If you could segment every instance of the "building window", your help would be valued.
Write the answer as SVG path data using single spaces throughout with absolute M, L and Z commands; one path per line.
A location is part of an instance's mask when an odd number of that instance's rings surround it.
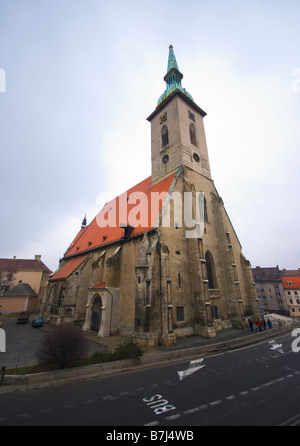
M 184 311 L 184 307 L 182 306 L 178 307 L 176 307 L 176 316 L 177 322 L 183 322 L 185 320 Z
M 182 274 L 178 273 L 178 288 L 181 288 L 181 275 Z
M 189 127 L 190 135 L 190 139 L 191 143 L 195 146 L 197 146 L 196 131 L 196 129 L 193 123 L 192 124 L 191 123 Z
M 207 251 L 205 255 L 206 266 L 207 274 L 207 278 L 210 290 L 211 289 L 216 289 L 218 288 L 217 284 L 216 277 L 214 262 L 212 254 L 208 251 Z
M 168 147 L 169 141 L 168 130 L 167 126 L 163 125 L 161 132 L 162 142 L 162 148 L 166 147 L 167 145 Z

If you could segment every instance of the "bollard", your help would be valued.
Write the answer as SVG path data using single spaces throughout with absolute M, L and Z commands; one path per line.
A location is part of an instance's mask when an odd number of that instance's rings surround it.
M 3 366 L 1 369 L 2 373 L 1 377 L 0 386 L 2 386 L 4 378 L 5 370 L 6 370 L 6 366 Z

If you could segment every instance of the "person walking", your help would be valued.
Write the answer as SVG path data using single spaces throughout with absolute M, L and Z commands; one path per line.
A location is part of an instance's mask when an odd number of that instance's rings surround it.
M 260 332 L 262 331 L 261 325 L 262 325 L 260 321 L 258 320 L 257 319 L 256 324 Z
M 270 330 L 271 328 L 272 330 L 272 321 L 271 323 L 270 319 L 268 319 L 267 324 Z
M 253 322 L 251 318 L 249 318 L 248 321 L 249 330 L 252 331 L 253 331 Z

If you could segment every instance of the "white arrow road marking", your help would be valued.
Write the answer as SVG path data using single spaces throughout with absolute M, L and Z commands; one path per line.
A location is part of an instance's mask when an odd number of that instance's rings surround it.
M 273 340 L 268 342 L 270 343 L 268 344 L 272 345 L 271 349 L 274 350 L 278 350 L 280 353 L 284 353 L 282 348 L 282 344 L 278 344 L 275 340 Z
M 179 371 L 177 372 L 180 380 L 184 379 L 187 376 L 189 376 L 202 368 L 206 366 L 204 365 L 199 365 L 203 362 L 204 358 L 202 358 L 202 359 L 190 361 L 190 364 L 188 369 L 181 371 Z

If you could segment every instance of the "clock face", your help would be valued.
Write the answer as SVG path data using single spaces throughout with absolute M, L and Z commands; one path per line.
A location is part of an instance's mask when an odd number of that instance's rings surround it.
M 169 161 L 169 155 L 164 155 L 164 157 L 162 158 L 162 162 L 165 166 Z
M 166 120 L 167 122 L 167 112 L 166 112 L 161 116 L 160 117 L 160 124 L 163 124 Z

